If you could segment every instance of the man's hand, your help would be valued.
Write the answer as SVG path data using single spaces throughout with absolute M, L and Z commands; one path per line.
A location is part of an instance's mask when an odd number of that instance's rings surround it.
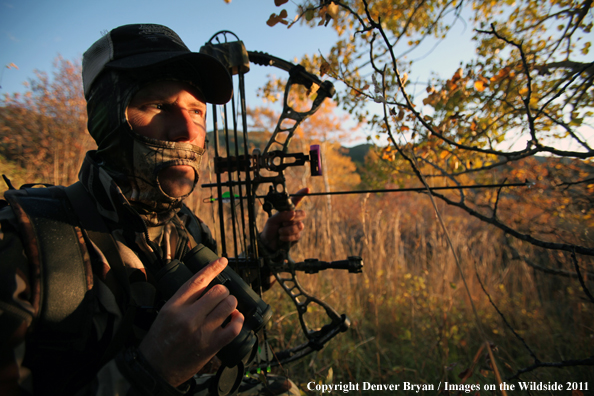
M 279 212 L 270 217 L 267 221 L 261 234 L 261 238 L 268 249 L 275 250 L 279 248 L 279 242 L 297 242 L 301 236 L 301 232 L 304 228 L 303 220 L 306 218 L 306 213 L 302 210 L 289 211 Z M 303 188 L 295 193 L 302 196 L 292 197 L 291 200 L 296 207 L 304 196 L 310 192 L 309 188 Z
M 205 288 L 227 266 L 227 258 L 221 258 L 211 263 L 186 282 L 163 307 L 139 347 L 140 351 L 155 370 L 174 387 L 181 385 L 196 373 L 223 347 L 232 341 L 239 333 L 243 324 L 244 316 L 236 309 L 237 301 L 224 285 L 216 285 L 203 295 Z M 223 322 L 231 315 L 231 321 L 221 328 Z

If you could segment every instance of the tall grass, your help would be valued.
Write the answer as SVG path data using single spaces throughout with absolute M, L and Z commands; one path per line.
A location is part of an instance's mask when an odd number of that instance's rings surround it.
M 414 195 L 362 196 L 333 198 L 331 206 L 322 198 L 307 198 L 301 206 L 308 214 L 305 233 L 292 252 L 293 259 L 317 258 L 327 261 L 344 259 L 351 255 L 361 255 L 365 264 L 363 274 L 349 274 L 333 269 L 314 275 L 298 274 L 305 288 L 314 295 L 328 302 L 341 313 L 347 313 L 352 323 L 349 330 L 333 339 L 323 350 L 279 370 L 289 375 L 306 393 L 309 381 L 339 383 L 351 382 L 436 384 L 440 381 L 459 383 L 471 367 L 472 373 L 465 383 L 495 384 L 494 363 L 505 378 L 534 363 L 528 347 L 542 362 L 557 362 L 572 359 L 582 359 L 594 355 L 594 325 L 592 304 L 587 301 L 577 280 L 542 273 L 513 258 L 506 245 L 512 243 L 536 262 L 572 269 L 569 255 L 544 252 L 507 240 L 503 233 L 457 210 L 440 204 L 440 208 L 460 260 L 469 291 L 462 286 L 461 277 L 427 197 Z M 279 350 L 302 341 L 296 309 L 278 286 L 263 295 L 271 303 L 276 314 L 270 324 L 268 334 L 274 349 Z M 560 368 L 543 368 L 523 374 L 522 381 L 584 381 L 594 379 L 593 366 L 573 366 Z M 211 225 L 217 218 L 214 207 L 202 203 L 196 212 Z M 306 314 L 312 326 L 322 326 L 326 319 L 320 309 Z M 488 341 L 494 350 L 495 362 L 491 362 L 483 345 Z M 515 336 L 491 303 L 489 297 L 523 341 Z M 580 257 L 582 268 L 592 268 L 592 260 Z M 470 307 L 471 298 L 478 310 L 478 319 Z M 484 330 L 485 335 L 480 334 L 478 322 Z

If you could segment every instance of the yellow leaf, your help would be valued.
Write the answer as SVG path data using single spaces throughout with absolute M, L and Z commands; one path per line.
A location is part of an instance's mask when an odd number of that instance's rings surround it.
M 339 6 L 337 4 L 333 3 L 331 3 L 330 5 L 329 3 L 327 10 L 327 14 L 331 16 L 332 18 L 336 19 L 339 10 Z
M 485 87 L 485 86 L 484 82 L 479 80 L 480 81 L 475 81 L 474 85 L 475 91 L 476 89 L 479 93 L 480 92 L 484 91 Z
M 450 153 L 446 151 L 442 151 L 439 156 L 440 156 L 441 159 L 444 159 L 449 156 Z

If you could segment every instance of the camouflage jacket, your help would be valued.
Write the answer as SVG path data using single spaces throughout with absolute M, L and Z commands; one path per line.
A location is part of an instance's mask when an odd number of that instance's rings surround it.
M 21 394 L 151 394 L 139 386 L 122 367 L 121 358 L 105 355 L 126 318 L 129 305 L 133 304 L 136 309 L 130 331 L 124 333 L 120 356 L 126 347 L 136 347 L 152 323 L 160 303 L 152 275 L 146 270 L 147 261 L 158 261 L 157 254 L 165 258 L 180 258 L 199 242 L 216 252 L 216 245 L 206 225 L 186 210 L 181 212 L 165 225 L 148 229 L 142 219 L 134 210 L 109 175 L 93 160 L 93 152 L 88 152 L 78 177 L 95 202 L 97 209 L 114 239 L 125 269 L 125 277 L 128 284 L 123 287 L 107 257 L 114 257 L 100 250 L 79 227 L 75 227 L 84 253 L 80 265 L 84 266 L 89 299 L 87 306 L 89 322 L 81 324 L 82 332 L 61 345 L 49 345 L 36 339 L 36 326 L 44 298 L 40 292 L 41 274 L 37 264 L 29 257 L 27 245 L 35 246 L 35 241 L 23 237 L 17 209 L 4 205 L 0 212 L 0 395 Z M 163 394 L 184 394 L 173 388 Z

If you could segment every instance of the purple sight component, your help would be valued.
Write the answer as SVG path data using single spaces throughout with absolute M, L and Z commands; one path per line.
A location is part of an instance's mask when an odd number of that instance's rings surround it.
M 320 148 L 319 145 L 310 145 L 310 162 L 311 176 L 321 176 L 323 173 Z

